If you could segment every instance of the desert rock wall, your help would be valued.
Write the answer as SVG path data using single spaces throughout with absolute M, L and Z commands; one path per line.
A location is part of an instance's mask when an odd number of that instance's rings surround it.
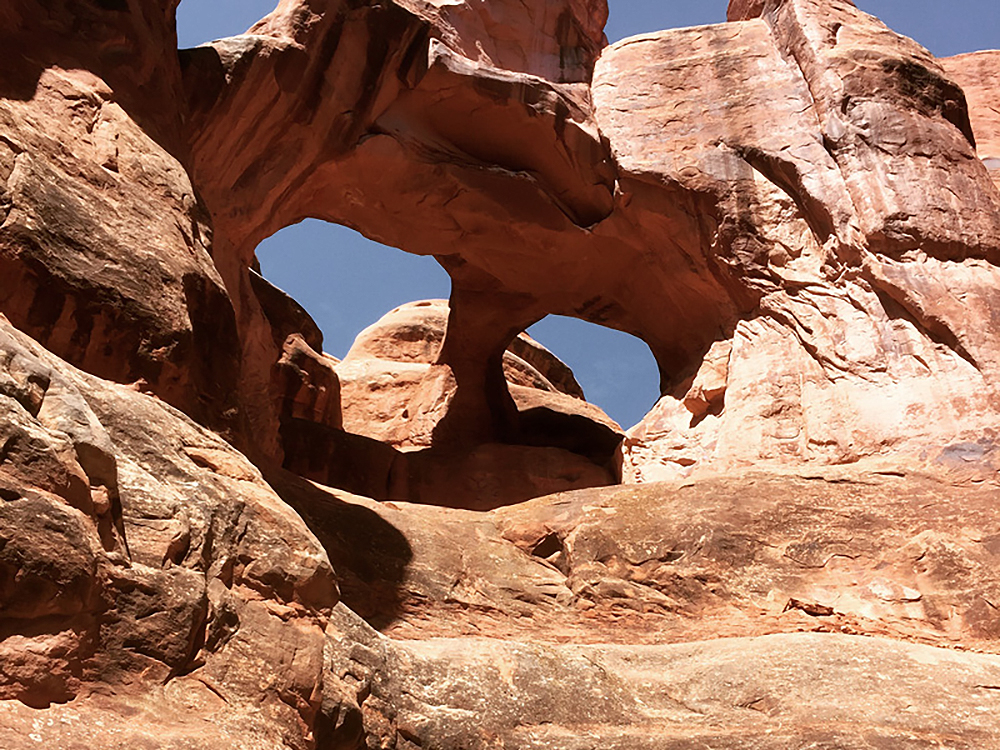
M 178 52 L 171 0 L 13 0 L 0 7 L 0 646 L 0 747 L 11 748 L 391 750 L 774 748 L 999 748 L 1000 611 L 997 431 L 1000 427 L 1000 195 L 995 52 L 939 59 L 844 0 L 733 0 L 728 23 L 658 32 L 606 45 L 603 0 L 284 0 L 246 34 Z M 261 276 L 253 252 L 262 238 L 307 216 L 338 222 L 410 252 L 433 256 L 452 276 L 451 299 L 404 304 L 363 332 L 343 362 L 324 353 L 321 330 L 298 303 Z M 657 358 L 663 396 L 641 423 L 626 432 L 586 399 L 569 368 L 522 331 L 547 314 L 569 315 L 639 335 Z
M 1000 199 L 976 147 L 965 95 L 928 52 L 847 3 L 787 2 L 745 12 L 734 6 L 729 24 L 647 35 L 606 48 L 596 62 L 591 89 L 498 56 L 470 56 L 456 39 L 459 10 L 385 6 L 381 10 L 310 6 L 310 17 L 283 7 L 244 36 L 193 51 L 185 68 L 193 111 L 193 173 L 214 214 L 225 236 L 250 235 L 242 249 L 218 250 L 230 287 L 243 287 L 255 239 L 305 215 L 335 220 L 402 249 L 437 257 L 454 279 L 448 334 L 439 356 L 456 395 L 434 426 L 438 443 L 527 441 L 501 374 L 502 352 L 518 331 L 547 313 L 574 315 L 635 334 L 648 343 L 659 363 L 664 398 L 627 441 L 625 474 L 637 482 L 756 462 L 842 463 L 886 455 L 933 461 L 951 446 L 976 441 L 997 422 L 994 328 L 968 322 L 994 318 Z M 310 62 L 311 75 L 284 77 L 290 61 L 321 37 L 331 57 Z M 235 295 L 245 330 L 252 329 L 253 297 Z M 380 27 L 397 46 L 371 53 Z M 545 25 L 523 28 L 524 40 L 536 39 Z M 343 74 L 363 66 L 370 82 Z M 323 115 L 338 102 L 349 115 Z M 245 377 L 264 368 L 248 361 Z

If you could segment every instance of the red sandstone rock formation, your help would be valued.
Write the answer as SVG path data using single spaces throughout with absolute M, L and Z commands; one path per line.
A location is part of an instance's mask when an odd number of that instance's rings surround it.
M 987 748 L 999 745 L 1000 608 L 997 429 L 1000 425 L 1000 204 L 995 86 L 1000 57 L 988 51 L 941 61 L 844 0 L 732 0 L 727 24 L 649 34 L 606 47 L 603 0 L 387 1 L 285 0 L 247 34 L 176 54 L 171 0 L 10 0 L 0 13 L 0 341 L 0 747 L 291 748 L 295 750 L 533 748 Z M 308 215 L 342 223 L 408 251 L 435 256 L 454 280 L 450 301 L 405 305 L 366 330 L 342 363 L 323 353 L 321 331 L 297 303 L 260 276 L 253 249 L 267 235 Z M 585 399 L 568 368 L 521 331 L 550 313 L 572 315 L 639 335 L 653 350 L 663 379 L 660 403 L 626 435 Z
M 966 95 L 970 110 L 970 118 L 976 138 L 977 152 L 992 175 L 995 183 L 1000 184 L 1000 118 L 995 93 L 1000 82 L 1000 51 L 991 50 L 950 57 L 939 61 L 952 78 L 961 86 Z
M 0 246 L 0 308 L 12 323 L 71 363 L 112 381 L 134 383 L 219 429 L 231 429 L 239 346 L 230 298 L 211 256 L 211 218 L 197 198 L 183 163 L 182 108 L 163 104 L 181 101 L 181 76 L 173 55 L 172 4 L 149 3 L 142 13 L 128 11 L 119 3 L 69 2 L 49 3 L 13 2 L 0 9 L 0 41 L 5 49 L 0 128 L 0 176 L 2 183 Z
M 993 328 L 969 323 L 995 315 L 1000 202 L 976 153 L 964 95 L 926 51 L 846 3 L 774 3 L 760 20 L 734 6 L 730 24 L 642 36 L 604 50 L 591 88 L 536 74 L 544 65 L 501 68 L 497 60 L 463 57 L 449 12 L 330 9 L 317 24 L 284 8 L 256 26 L 252 35 L 191 52 L 185 74 L 193 108 L 193 172 L 223 236 L 240 238 L 241 248 L 217 250 L 220 264 L 236 263 L 230 289 L 243 284 L 257 239 L 306 215 L 340 221 L 405 250 L 436 255 L 455 282 L 449 331 L 438 358 L 456 380 L 457 392 L 436 430 L 438 442 L 517 440 L 516 413 L 501 375 L 502 352 L 518 331 L 547 312 L 574 315 L 631 332 L 648 342 L 661 368 L 664 398 L 628 441 L 626 474 L 648 480 L 761 462 L 827 464 L 887 456 L 935 461 L 953 446 L 976 441 L 998 422 Z M 304 44 L 333 49 L 329 62 L 315 60 L 308 76 L 281 77 Z M 393 27 L 392 48 L 378 47 L 379 74 L 371 68 L 374 19 Z M 352 125 L 317 128 L 337 106 Z M 369 86 L 339 70 L 372 69 Z M 265 369 L 247 354 L 246 374 Z M 366 31 L 334 39 L 354 23 Z M 697 88 L 714 106 L 685 94 Z M 524 30 L 529 47 L 539 28 Z

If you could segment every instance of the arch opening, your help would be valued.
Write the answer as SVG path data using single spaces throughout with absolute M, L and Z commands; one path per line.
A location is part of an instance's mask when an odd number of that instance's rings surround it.
M 660 397 L 660 374 L 655 358 L 646 343 L 633 335 L 576 318 L 550 315 L 529 328 L 527 333 L 549 349 L 571 369 L 581 387 L 587 401 L 601 408 L 605 413 L 626 430 L 638 423 L 649 411 Z
M 256 253 L 262 276 L 269 282 L 286 292 L 307 310 L 322 332 L 324 350 L 338 359 L 344 359 L 359 333 L 394 308 L 417 299 L 447 299 L 450 292 L 450 277 L 432 257 L 414 255 L 376 242 L 349 228 L 314 219 L 308 219 L 279 231 L 258 245 Z
M 312 218 L 278 231 L 259 245 L 256 252 L 263 278 L 288 294 L 308 312 L 323 335 L 323 351 L 342 361 L 360 334 L 393 310 L 424 300 L 448 300 L 451 282 L 446 272 L 432 257 L 414 255 L 376 242 L 349 228 Z M 640 422 L 660 397 L 659 368 L 648 346 L 637 336 L 569 316 L 549 315 L 528 328 L 525 332 L 567 368 L 559 372 L 555 389 L 573 394 L 599 408 L 625 430 Z M 515 357 L 532 359 L 531 350 L 515 341 L 510 348 Z M 441 344 L 437 338 L 412 344 L 434 357 L 429 347 Z M 517 384 L 519 378 L 514 365 L 507 367 L 508 381 Z M 531 377 L 522 373 L 520 383 L 528 383 Z M 402 355 L 416 359 L 420 355 L 414 353 Z M 418 331 L 406 333 L 416 339 Z
M 477 441 L 443 441 L 438 429 L 447 413 L 462 419 L 467 415 L 455 407 L 460 381 L 453 363 L 441 357 L 450 319 L 450 277 L 433 258 L 417 256 L 368 240 L 350 229 L 309 219 L 277 233 L 256 248 L 260 277 L 252 283 L 278 350 L 269 388 L 277 408 L 285 468 L 320 482 L 379 499 L 396 499 L 486 509 L 566 489 L 620 482 L 621 423 L 627 426 L 641 418 L 658 397 L 658 369 L 646 344 L 628 334 L 570 318 L 551 317 L 513 338 L 503 357 L 503 384 L 512 392 L 516 430 L 512 435 Z M 550 344 L 581 372 L 583 390 L 571 370 L 544 343 Z M 612 415 L 584 399 L 587 389 Z M 493 488 L 483 494 L 480 479 L 488 474 Z

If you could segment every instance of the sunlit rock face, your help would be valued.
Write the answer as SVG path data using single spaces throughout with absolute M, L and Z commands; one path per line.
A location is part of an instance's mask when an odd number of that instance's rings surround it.
M 471 446 L 440 439 L 441 429 L 458 395 L 458 385 L 449 367 L 437 363 L 448 325 L 449 307 L 445 300 L 424 300 L 399 307 L 360 333 L 344 360 L 335 366 L 340 388 L 344 430 L 353 438 L 319 462 L 319 473 L 312 475 L 309 453 L 297 429 L 316 439 L 318 428 L 302 422 L 286 424 L 285 467 L 332 485 L 346 486 L 338 477 L 355 474 L 367 451 L 377 450 L 386 473 L 377 488 L 361 486 L 348 487 L 369 496 L 485 510 L 560 491 L 615 484 L 620 478 L 622 429 L 599 408 L 586 402 L 570 368 L 525 333 L 518 334 L 503 354 L 503 375 L 517 411 L 512 418 L 514 443 L 487 442 Z M 344 443 L 343 434 L 327 433 L 332 439 Z M 287 437 L 295 441 L 297 448 L 291 450 Z
M 211 218 L 197 197 L 184 164 L 181 76 L 174 58 L 173 4 L 150 4 L 140 13 L 128 12 L 122 3 L 67 2 L 6 2 L 0 12 L 0 39 L 5 51 L 0 98 L 0 306 L 11 322 L 71 363 L 109 380 L 137 385 L 221 430 L 233 429 L 239 345 L 230 298 L 211 256 Z
M 971 123 L 975 134 L 977 152 L 996 183 L 1000 184 L 1000 108 L 997 101 L 997 87 L 1000 82 L 1000 51 L 990 50 L 941 59 L 940 63 L 951 78 L 961 86 L 967 98 Z
M 992 51 L 939 60 L 844 0 L 732 0 L 727 23 L 649 34 L 606 45 L 604 0 L 285 0 L 247 34 L 176 53 L 173 1 L 10 0 L 0 13 L 0 379 L 0 747 L 289 748 L 293 750 L 551 748 L 986 748 L 1000 736 L 997 428 L 1000 423 L 1000 131 L 995 93 L 1000 60 Z M 300 304 L 262 277 L 253 253 L 261 239 L 307 216 L 341 223 L 406 251 L 435 257 L 453 279 L 451 299 L 404 304 L 361 333 L 343 362 L 324 353 L 322 333 Z M 640 336 L 658 361 L 662 398 L 628 434 L 586 400 L 570 369 L 522 331 L 548 314 L 570 315 Z
M 734 235 L 723 262 L 740 265 L 740 284 L 758 292 L 755 309 L 731 325 L 729 340 L 710 349 L 694 376 L 697 410 L 682 390 L 666 396 L 632 435 L 630 463 L 637 479 L 667 478 L 683 467 L 761 463 L 842 463 L 887 456 L 947 461 L 949 446 L 979 443 L 990 452 L 996 420 L 996 336 L 978 323 L 997 316 L 998 197 L 976 153 L 964 95 L 927 52 L 846 3 L 787 2 L 767 4 L 762 20 L 734 14 L 730 24 L 625 41 L 607 51 L 600 61 L 594 87 L 599 121 L 624 170 L 717 192 L 722 215 L 719 236 Z M 708 90 L 712 107 L 685 96 L 649 99 L 648 90 L 680 91 Z
M 524 24 L 517 55 L 486 44 L 477 56 L 456 39 L 498 27 L 464 5 L 341 7 L 283 5 L 245 36 L 188 53 L 185 73 L 192 109 L 193 174 L 223 233 L 238 245 L 215 253 L 230 288 L 243 288 L 255 241 L 303 215 L 337 220 L 403 249 L 436 256 L 454 282 L 449 329 L 437 361 L 455 378 L 456 396 L 435 426 L 439 442 L 488 443 L 516 435 L 516 413 L 501 373 L 504 349 L 520 330 L 546 313 L 570 314 L 636 334 L 649 344 L 661 368 L 663 399 L 625 442 L 625 477 L 642 482 L 754 464 L 837 464 L 869 459 L 946 460 L 951 446 L 988 441 L 998 415 L 995 327 L 977 323 L 995 317 L 1000 205 L 987 165 L 978 156 L 963 90 L 925 50 L 849 4 L 805 1 L 732 7 L 730 23 L 636 37 L 580 59 L 595 66 L 591 86 L 546 67 L 545 24 Z M 254 299 L 240 293 L 237 309 L 247 331 L 260 324 Z M 275 351 L 248 351 L 245 380 L 253 378 Z M 489 5 L 508 30 L 532 14 Z M 583 40 L 583 8 L 563 10 Z M 302 52 L 325 44 L 328 60 Z M 273 427 L 273 416 L 253 414 L 254 421 Z

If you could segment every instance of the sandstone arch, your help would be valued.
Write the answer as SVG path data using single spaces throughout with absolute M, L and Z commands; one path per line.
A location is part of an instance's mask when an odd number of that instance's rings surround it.
M 509 438 L 511 406 L 502 394 L 499 357 L 508 334 L 547 314 L 571 315 L 629 332 L 648 342 L 660 367 L 664 401 L 642 433 L 651 477 L 744 461 L 834 463 L 902 453 L 917 460 L 978 436 L 994 422 L 998 403 L 991 326 L 969 326 L 964 311 L 930 289 L 957 288 L 986 318 L 995 315 L 1000 199 L 975 149 L 963 93 L 925 51 L 846 3 L 833 9 L 803 0 L 742 9 L 733 5 L 730 24 L 646 35 L 604 49 L 581 4 L 561 4 L 586 42 L 580 59 L 595 66 L 590 87 L 577 73 L 551 78 L 556 50 L 533 41 L 542 28 L 526 28 L 518 55 L 506 49 L 469 58 L 470 16 L 443 6 L 286 2 L 244 36 L 186 53 L 193 174 L 216 220 L 218 261 L 231 290 L 237 288 L 254 237 L 307 214 L 343 223 L 400 248 L 437 257 L 453 277 L 453 324 L 441 356 L 459 380 L 451 440 Z M 688 392 L 705 368 L 715 371 L 722 351 L 728 351 L 726 411 L 717 419 L 698 420 L 699 394 Z M 704 112 L 697 100 L 669 94 L 695 85 L 717 105 Z M 679 465 L 648 442 L 682 446 Z M 834 27 L 851 30 L 846 38 L 822 31 Z M 654 107 L 645 104 L 648 91 L 660 92 Z M 502 6 L 483 5 L 481 21 Z M 325 49 L 325 56 L 305 56 L 303 49 Z M 344 73 L 364 67 L 365 80 Z M 971 405 L 964 392 L 984 394 Z

